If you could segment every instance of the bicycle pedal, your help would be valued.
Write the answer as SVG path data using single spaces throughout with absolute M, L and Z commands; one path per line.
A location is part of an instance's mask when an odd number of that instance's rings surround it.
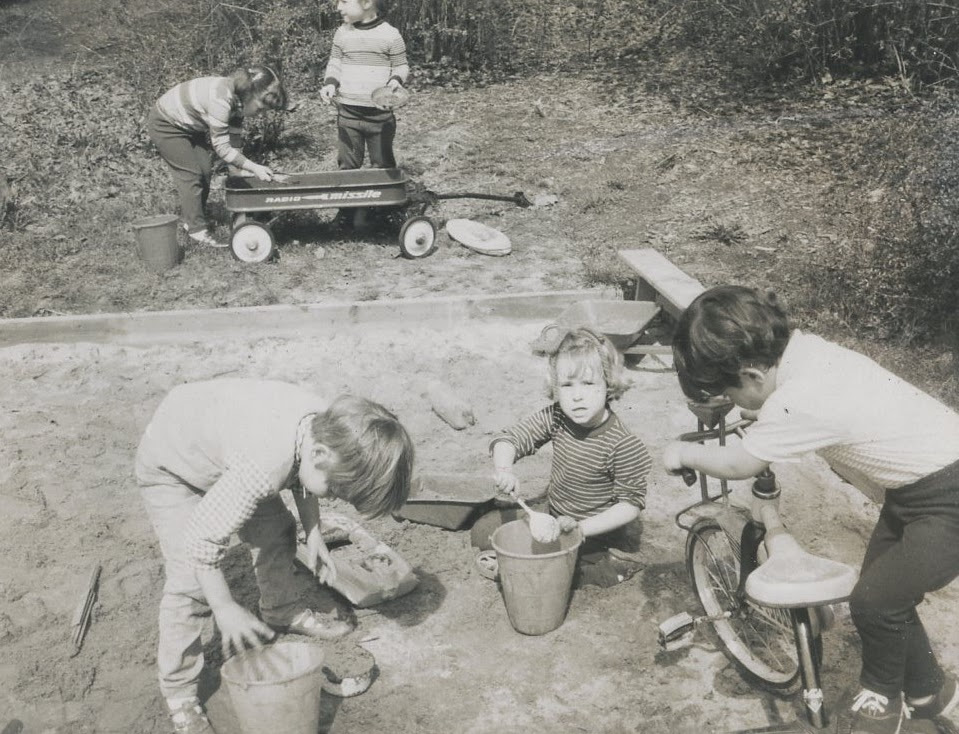
M 666 651 L 671 651 L 684 648 L 692 644 L 695 632 L 695 619 L 686 612 L 682 612 L 662 622 L 658 627 L 658 639 L 660 647 Z

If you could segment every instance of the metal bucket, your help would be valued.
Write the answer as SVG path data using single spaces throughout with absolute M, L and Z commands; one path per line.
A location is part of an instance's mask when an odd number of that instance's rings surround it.
M 525 520 L 514 520 L 499 527 L 492 535 L 491 542 L 496 554 L 502 591 L 509 619 L 515 630 L 525 635 L 541 635 L 560 627 L 566 616 L 579 549 L 583 541 L 582 532 L 577 528 L 574 532 L 561 534 L 558 540 L 547 547 L 534 541 Z
M 163 272 L 177 265 L 182 259 L 182 249 L 179 244 L 177 236 L 178 216 L 170 214 L 154 216 L 138 220 L 133 223 L 136 239 L 138 256 L 152 270 L 156 272 Z
M 285 734 L 316 734 L 320 721 L 322 684 L 326 677 L 322 671 L 324 648 L 309 642 L 281 641 L 274 644 L 246 651 L 227 660 L 221 667 L 221 676 L 225 681 L 243 734 L 262 734 L 270 731 Z

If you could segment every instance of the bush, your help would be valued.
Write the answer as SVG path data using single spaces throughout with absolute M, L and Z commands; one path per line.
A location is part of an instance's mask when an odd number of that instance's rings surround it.
M 959 282 L 959 144 L 959 123 L 932 111 L 922 118 L 922 123 L 895 121 L 871 135 L 861 148 L 863 180 L 875 181 L 872 198 L 868 197 L 854 218 L 863 225 L 863 236 L 856 241 L 842 243 L 807 270 L 807 287 L 812 297 L 811 306 L 833 312 L 847 322 L 880 338 L 893 338 L 911 343 L 925 343 L 942 340 L 958 346 Z
M 955 77 L 959 64 L 959 8 L 936 0 L 887 0 L 878 4 L 872 0 L 667 0 L 671 4 L 663 16 L 669 18 L 669 32 L 685 41 L 697 43 L 726 57 L 731 65 L 752 74 L 776 78 L 795 73 L 816 79 L 827 73 L 862 72 L 871 75 L 887 75 L 899 78 L 906 84 L 920 86 Z
M 332 35 L 340 20 L 332 5 L 308 0 L 246 0 L 241 4 L 202 0 L 187 3 L 165 0 L 141 8 L 127 0 L 105 0 L 97 10 L 104 17 L 119 18 L 119 24 L 111 28 L 112 44 L 122 74 L 142 90 L 144 103 L 179 81 L 202 74 L 223 73 L 239 64 L 248 64 L 263 60 L 280 65 L 292 90 L 314 90 L 326 64 Z M 563 66 L 597 54 L 614 52 L 635 42 L 644 23 L 645 5 L 628 0 L 529 0 L 523 4 L 508 0 L 413 0 L 389 3 L 388 19 L 403 33 L 413 67 L 441 64 L 455 68 L 510 73 L 525 69 Z

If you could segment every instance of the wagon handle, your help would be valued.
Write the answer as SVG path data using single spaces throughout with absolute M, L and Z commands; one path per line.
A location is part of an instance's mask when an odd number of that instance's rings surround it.
M 428 195 L 435 200 L 441 200 L 467 198 L 510 202 L 524 208 L 532 207 L 532 202 L 529 201 L 524 192 L 518 191 L 509 196 L 503 195 L 476 193 L 459 193 L 437 194 L 429 190 Z

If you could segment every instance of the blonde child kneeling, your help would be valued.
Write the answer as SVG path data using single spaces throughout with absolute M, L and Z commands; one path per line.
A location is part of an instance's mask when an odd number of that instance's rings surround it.
M 636 573 L 639 563 L 614 551 L 634 551 L 628 531 L 646 505 L 646 479 L 652 464 L 644 443 L 628 430 L 609 405 L 630 387 L 624 372 L 622 355 L 602 336 L 582 327 L 567 334 L 549 360 L 549 397 L 556 401 L 495 436 L 490 445 L 496 488 L 503 493 L 515 495 L 520 483 L 513 471 L 514 463 L 552 441 L 553 451 L 550 477 L 546 492 L 546 507 L 564 533 L 579 527 L 586 539 L 580 554 L 578 585 L 612 586 Z M 485 542 L 497 525 L 519 515 L 514 511 L 500 511 L 480 519 L 473 537 Z

